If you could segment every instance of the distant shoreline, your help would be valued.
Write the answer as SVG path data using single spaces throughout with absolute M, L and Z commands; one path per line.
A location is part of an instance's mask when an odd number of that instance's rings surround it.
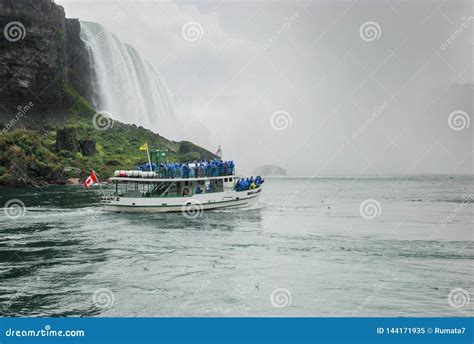
M 407 178 L 434 177 L 443 178 L 470 177 L 474 178 L 474 174 L 458 174 L 454 175 L 438 174 L 411 174 L 409 175 L 385 175 L 381 176 L 373 175 L 362 175 L 358 176 L 344 175 L 325 175 L 317 176 L 303 175 L 293 176 L 285 175 L 287 176 L 279 175 L 265 175 L 264 178 L 277 179 L 394 179 Z
M 434 180 L 447 179 L 474 179 L 474 175 L 467 174 L 453 175 L 435 175 L 431 174 L 421 175 L 417 174 L 415 175 L 398 175 L 376 176 L 367 175 L 365 176 L 289 176 L 267 175 L 261 176 L 267 179 L 285 179 L 289 180 L 302 179 L 327 180 L 398 180 L 402 179 L 407 180 L 418 180 L 421 178 L 426 179 L 426 178 Z M 69 178 L 67 179 L 58 181 L 42 182 L 37 185 L 23 185 L 19 183 L 10 185 L 0 185 L 0 189 L 7 188 L 37 188 L 60 185 L 67 186 L 73 186 L 82 185 L 83 180 L 79 178 Z M 108 178 L 100 182 L 104 183 L 111 183 Z

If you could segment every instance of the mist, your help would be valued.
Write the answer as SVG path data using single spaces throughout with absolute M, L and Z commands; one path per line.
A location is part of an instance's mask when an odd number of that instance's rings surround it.
M 101 24 L 122 41 L 129 44 L 160 73 L 173 99 L 174 111 L 181 124 L 171 139 L 192 141 L 214 151 L 221 145 L 224 159 L 233 159 L 241 172 L 251 171 L 261 164 L 277 164 L 293 175 L 321 176 L 331 175 L 473 174 L 473 27 L 474 19 L 470 1 L 386 1 L 176 1 L 91 1 L 57 0 L 65 9 L 67 16 Z M 145 125 L 160 133 L 160 122 L 137 116 L 136 125 Z

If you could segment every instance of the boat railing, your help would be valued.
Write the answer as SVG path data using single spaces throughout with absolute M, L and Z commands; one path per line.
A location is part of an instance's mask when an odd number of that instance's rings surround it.
M 210 177 L 222 177 L 233 176 L 235 171 L 234 170 L 224 171 L 197 171 L 197 173 L 191 173 L 194 171 L 182 171 L 178 170 L 172 171 L 162 171 L 154 172 L 150 171 L 132 170 L 117 170 L 113 173 L 115 177 L 125 177 L 148 178 L 171 179 L 169 180 L 176 179 L 201 178 Z
M 204 160 L 188 162 L 173 162 L 151 163 L 151 162 L 139 164 L 136 166 L 136 170 L 156 173 L 161 178 L 185 178 L 208 177 L 226 176 L 234 174 L 235 166 L 233 160 L 225 161 L 218 159 L 212 160 Z

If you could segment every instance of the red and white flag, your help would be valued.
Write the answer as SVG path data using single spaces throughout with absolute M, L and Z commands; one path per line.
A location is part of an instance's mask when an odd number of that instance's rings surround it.
M 93 184 L 98 182 L 98 180 L 93 170 L 92 172 L 91 170 L 90 175 L 90 176 L 85 180 L 84 185 L 88 190 L 89 186 L 93 185 Z
M 215 154 L 220 158 L 222 158 L 222 153 L 220 145 L 219 146 Z

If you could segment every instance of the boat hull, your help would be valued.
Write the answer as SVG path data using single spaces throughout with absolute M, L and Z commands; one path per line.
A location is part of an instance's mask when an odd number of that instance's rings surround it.
M 261 186 L 259 189 L 228 193 L 202 194 L 191 197 L 159 198 L 138 198 L 116 197 L 108 198 L 102 202 L 105 211 L 118 212 L 149 213 L 182 212 L 188 214 L 194 214 L 206 210 L 249 207 L 255 204 L 258 200 L 261 194 Z

